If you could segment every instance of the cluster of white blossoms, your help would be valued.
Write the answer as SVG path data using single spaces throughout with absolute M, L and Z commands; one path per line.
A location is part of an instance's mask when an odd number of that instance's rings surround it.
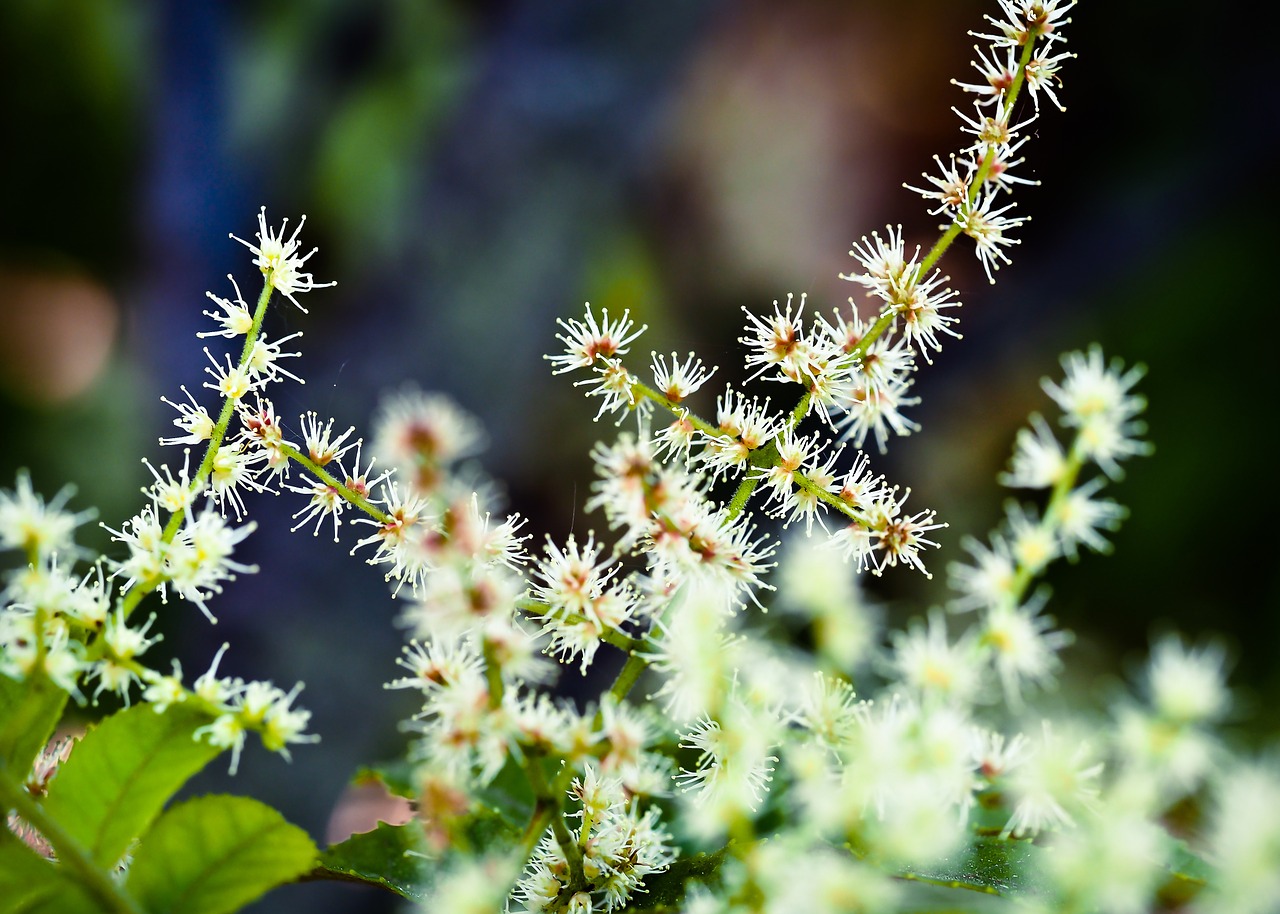
M 768 396 L 727 385 L 704 420 L 690 405 L 717 371 L 694 354 L 650 355 L 651 385 L 627 361 L 645 327 L 606 311 L 560 322 L 563 351 L 549 356 L 555 374 L 574 372 L 601 416 L 636 414 L 638 427 L 592 449 L 597 477 L 587 504 L 608 529 L 548 538 L 535 555 L 520 516 L 501 517 L 497 490 L 470 461 L 483 441 L 476 421 L 447 399 L 406 387 L 383 402 L 367 447 L 354 428 L 309 411 L 287 426 L 266 394 L 272 384 L 302 381 L 287 367 L 289 337 L 267 341 L 261 327 L 273 291 L 290 299 L 323 285 L 307 273 L 298 234 L 260 224 L 253 258 L 265 281 L 258 305 L 212 296 L 210 337 L 240 344 L 239 359 L 209 353 L 206 388 L 222 400 L 212 411 L 184 387 L 168 445 L 184 448 L 181 466 L 152 466 L 146 506 L 112 533 L 125 554 L 78 572 L 74 530 L 87 516 L 66 510 L 68 492 L 44 503 L 24 476 L 0 498 L 0 546 L 25 553 L 25 567 L 8 578 L 0 607 L 0 675 L 21 680 L 41 675 L 84 702 L 86 685 L 164 710 L 179 703 L 208 717 L 195 736 L 232 753 L 233 770 L 249 731 L 275 752 L 312 739 L 294 690 L 217 674 L 226 646 L 191 687 L 139 659 L 160 639 L 134 613 L 147 594 L 191 602 L 212 620 L 208 603 L 234 574 L 256 570 L 233 559 L 255 492 L 299 495 L 295 527 L 340 540 L 345 525 L 358 530 L 351 548 L 384 571 L 408 638 L 391 688 L 417 692 L 408 780 L 436 879 L 424 911 L 614 912 L 651 904 L 690 912 L 919 911 L 911 892 L 969 881 L 992 852 L 1002 873 L 1026 864 L 1044 910 L 1137 913 L 1178 880 L 1175 845 L 1161 821 L 1184 804 L 1207 805 L 1201 852 L 1219 876 L 1186 906 L 1197 914 L 1273 911 L 1280 902 L 1279 857 L 1275 811 L 1280 785 L 1274 766 L 1231 763 L 1213 728 L 1230 710 L 1221 650 L 1161 640 L 1136 690 L 1111 707 L 1112 726 L 1030 718 L 1025 699 L 1054 684 L 1070 634 L 1056 628 L 1034 583 L 1054 559 L 1105 550 L 1125 511 L 1099 492 L 1130 457 L 1146 453 L 1138 369 L 1106 362 L 1098 348 L 1064 357 L 1064 378 L 1044 384 L 1067 440 L 1038 415 L 1018 435 L 1004 483 L 1039 502 L 1009 505 L 1005 523 L 949 569 L 954 598 L 899 631 L 884 633 L 855 576 L 903 566 L 923 572 L 938 524 L 932 511 L 906 508 L 910 492 L 875 473 L 862 445 L 912 433 L 913 373 L 957 335 L 956 296 L 934 266 L 953 240 L 968 234 L 988 275 L 1008 260 L 1010 191 L 1029 119 L 1013 114 L 1021 88 L 1056 103 L 1063 27 L 1076 0 L 1002 0 L 988 49 L 978 51 L 975 115 L 961 115 L 975 140 L 921 190 L 950 221 L 927 255 L 895 226 L 854 243 L 852 280 L 875 303 L 873 312 L 806 313 L 805 297 L 747 317 L 741 341 L 749 380 L 770 385 Z M 594 702 L 553 697 L 547 688 L 566 666 L 589 676 L 622 654 L 622 668 Z M 789 531 L 782 550 L 766 529 L 776 521 Z
M 568 852 L 551 832 L 542 837 L 512 896 L 528 912 L 607 912 L 622 909 L 637 891 L 643 891 L 644 876 L 664 871 L 675 858 L 670 837 L 657 823 L 659 809 L 651 806 L 643 815 L 621 779 L 604 776 L 588 761 L 583 777 L 574 779 L 568 794 L 579 808 L 573 813 L 581 822 L 570 834 L 573 844 Z M 570 893 L 567 902 L 560 900 L 567 889 Z M 576 849 L 573 864 L 567 855 Z
M 125 554 L 95 558 L 74 544 L 75 528 L 93 514 L 67 511 L 68 489 L 47 504 L 35 493 L 24 473 L 13 492 L 0 492 L 0 546 L 24 552 L 26 565 L 8 578 L 0 602 L 0 674 L 19 680 L 45 678 L 81 702 L 114 693 L 127 705 L 138 697 L 159 713 L 178 703 L 209 718 L 194 736 L 231 752 L 234 772 L 248 732 L 258 732 L 265 747 L 289 757 L 289 746 L 318 739 L 305 731 L 311 714 L 292 705 L 302 686 L 286 691 L 272 684 L 216 674 L 227 645 L 218 652 L 210 668 L 187 688 L 176 660 L 168 673 L 156 669 L 143 657 L 161 638 L 150 633 L 157 617 L 136 613 L 143 599 L 155 591 L 166 604 L 175 598 L 194 604 L 212 623 L 209 602 L 235 574 L 257 571 L 234 558 L 235 549 L 256 527 L 243 521 L 246 493 L 268 491 L 288 474 L 290 456 L 299 446 L 287 438 L 265 389 L 275 382 L 302 380 L 280 364 L 298 355 L 283 348 L 300 333 L 269 341 L 260 331 L 271 293 L 278 291 L 297 303 L 295 295 L 322 286 L 301 268 L 310 254 L 300 255 L 296 231 L 288 238 L 267 228 L 265 210 L 259 214 L 259 245 L 252 246 L 264 278 L 264 292 L 255 309 L 248 306 L 233 278 L 234 299 L 208 295 L 218 309 L 206 312 L 217 328 L 197 335 L 244 343 L 238 360 L 209 353 L 205 386 L 222 400 L 212 412 L 184 386 L 182 400 L 162 399 L 176 410 L 177 435 L 161 439 L 161 445 L 182 447 L 181 466 L 144 462 L 153 478 L 143 509 L 109 532 Z M 304 416 L 302 445 L 319 465 L 338 460 L 352 446 Z M 191 448 L 203 448 L 203 458 L 192 468 Z M 78 561 L 94 558 L 88 568 L 77 569 Z

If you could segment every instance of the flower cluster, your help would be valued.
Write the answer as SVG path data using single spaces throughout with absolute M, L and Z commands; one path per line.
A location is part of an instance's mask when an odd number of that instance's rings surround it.
M 1038 414 L 1018 433 L 1003 483 L 1035 502 L 1010 502 L 1003 524 L 949 568 L 950 601 L 887 633 L 856 577 L 902 566 L 922 572 L 941 525 L 932 511 L 908 506 L 910 491 L 875 472 L 863 445 L 915 432 L 913 374 L 958 336 L 957 296 L 936 264 L 960 234 L 970 237 L 987 277 L 1008 260 L 1015 176 L 1042 95 L 1059 108 L 1062 32 L 1076 0 L 1002 0 L 974 64 L 982 80 L 958 85 L 977 99 L 963 126 L 970 139 L 918 190 L 948 222 L 927 253 L 892 225 L 853 244 L 850 280 L 873 305 L 814 314 L 804 295 L 747 315 L 740 340 L 747 378 L 769 394 L 728 383 L 703 419 L 696 398 L 717 370 L 692 353 L 651 354 L 647 372 L 628 360 L 645 327 L 605 311 L 559 322 L 562 351 L 547 356 L 556 375 L 574 372 L 601 416 L 635 414 L 637 426 L 592 449 L 596 476 L 587 505 L 608 530 L 549 537 L 534 555 L 521 517 L 503 514 L 497 489 L 470 461 L 484 440 L 475 420 L 448 399 L 407 387 L 384 400 L 367 443 L 354 427 L 311 411 L 283 419 L 268 394 L 273 384 L 294 382 L 292 335 L 269 341 L 261 332 L 270 299 L 318 289 L 295 229 L 268 227 L 264 209 L 251 251 L 264 283 L 257 305 L 212 295 L 206 339 L 239 345 L 239 357 L 207 350 L 210 408 L 185 387 L 172 405 L 182 463 L 151 465 L 144 507 L 111 531 L 120 554 L 84 566 L 74 532 L 90 515 L 68 511 L 68 490 L 46 503 L 23 475 L 0 499 L 0 546 L 24 555 L 0 596 L 0 677 L 51 683 L 83 703 L 110 695 L 164 712 L 179 704 L 201 716 L 193 736 L 230 753 L 233 772 L 250 731 L 272 752 L 315 740 L 294 689 L 218 674 L 227 644 L 188 688 L 178 664 L 162 673 L 143 660 L 161 638 L 137 612 L 147 595 L 191 603 L 213 621 L 209 604 L 231 577 L 256 570 L 233 557 L 256 524 L 245 519 L 257 493 L 298 495 L 294 530 L 353 535 L 351 548 L 384 571 L 407 639 L 389 688 L 417 693 L 408 763 L 385 776 L 416 801 L 409 830 L 435 876 L 424 910 L 604 913 L 624 910 L 878 912 L 921 910 L 915 890 L 968 886 L 1003 895 L 1024 875 L 1044 910 L 1141 912 L 1157 897 L 1198 914 L 1273 911 L 1280 901 L 1279 777 L 1271 764 L 1235 762 L 1214 729 L 1232 708 L 1221 648 L 1161 639 L 1131 693 L 1113 700 L 1107 728 L 1066 714 L 1036 719 L 1027 705 L 1054 684 L 1072 637 L 1046 614 L 1047 593 L 1033 586 L 1052 561 L 1105 551 L 1126 510 L 1100 493 L 1130 457 L 1146 454 L 1138 369 L 1106 361 L 1098 347 L 1064 357 L 1064 378 L 1042 384 L 1061 414 L 1059 430 Z M 621 655 L 621 668 L 595 701 L 573 702 L 548 690 L 566 666 L 590 677 Z M 25 783 L 38 799 L 68 744 L 49 745 Z M 1195 883 L 1175 868 L 1192 852 L 1213 862 L 1213 878 Z M 8 828 L 47 857 L 54 849 L 17 813 Z M 1191 850 L 1177 846 L 1167 827 L 1194 814 Z M 1015 109 L 1024 86 L 1036 112 Z
M 183 386 L 183 400 L 162 399 L 179 413 L 173 421 L 180 434 L 160 440 L 162 445 L 183 447 L 181 468 L 144 461 L 155 482 L 142 492 L 148 498 L 142 509 L 109 532 L 125 554 L 96 558 L 87 570 L 76 571 L 76 561 L 90 556 L 74 544 L 75 528 L 93 514 L 66 511 L 67 489 L 46 505 L 22 474 L 14 491 L 0 493 L 0 545 L 25 552 L 27 566 L 8 580 L 0 607 L 0 674 L 22 681 L 42 676 L 81 702 L 88 700 L 82 687 L 93 683 L 92 699 L 113 693 L 127 704 L 139 696 L 159 714 L 178 703 L 210 718 L 194 735 L 231 753 L 234 772 L 247 732 L 257 732 L 268 749 L 288 756 L 288 746 L 318 739 L 305 732 L 310 712 L 292 707 L 301 685 L 287 692 L 270 683 L 215 676 L 225 645 L 209 670 L 187 689 L 176 662 L 169 673 L 158 671 L 143 658 L 161 637 L 150 633 L 156 617 L 150 614 L 139 624 L 136 611 L 149 593 L 190 602 L 214 622 L 208 603 L 234 575 L 257 570 L 233 558 L 235 549 L 256 527 L 244 521 L 246 493 L 268 491 L 287 473 L 298 446 L 289 440 L 265 391 L 273 383 L 302 380 L 280 363 L 298 354 L 284 349 L 300 333 L 269 341 L 260 331 L 272 291 L 280 291 L 296 303 L 296 294 L 323 286 L 300 268 L 310 254 L 299 256 L 297 230 L 288 239 L 267 229 L 263 210 L 256 254 L 266 279 L 257 307 L 248 306 L 233 278 L 234 299 L 208 295 L 218 309 L 206 312 L 217 328 L 198 335 L 242 342 L 239 360 L 207 352 L 206 387 L 222 400 L 212 412 Z M 304 444 L 319 463 L 335 462 L 348 449 L 325 428 L 304 421 Z M 203 448 L 203 456 L 193 471 L 191 448 Z
M 652 808 L 640 815 L 634 801 L 629 801 L 621 779 L 604 777 L 589 763 L 582 778 L 575 778 L 567 794 L 581 807 L 575 814 L 582 822 L 572 833 L 574 860 L 571 865 L 565 849 L 550 832 L 542 838 L 512 895 L 528 914 L 563 910 L 590 912 L 598 910 L 608 912 L 624 908 L 649 874 L 663 872 L 674 859 L 670 837 L 657 823 L 658 809 Z M 580 868 L 582 885 L 574 886 L 573 871 Z M 572 886 L 567 905 L 562 907 L 561 895 Z

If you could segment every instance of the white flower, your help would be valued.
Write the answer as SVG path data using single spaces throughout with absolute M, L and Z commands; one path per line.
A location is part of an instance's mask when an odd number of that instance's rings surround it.
M 1020 243 L 1018 239 L 1008 238 L 1007 232 L 1027 221 L 1027 217 L 1007 217 L 1003 215 L 1017 204 L 1010 203 L 998 209 L 992 209 L 996 196 L 994 191 L 982 195 L 976 205 L 965 203 L 956 217 L 963 232 L 974 240 L 976 253 L 990 282 L 995 283 L 992 271 L 999 269 L 1001 263 L 1007 264 L 1011 262 L 1004 250 L 1008 246 Z
M 864 272 L 853 274 L 841 274 L 840 278 L 855 282 L 887 301 L 891 301 L 901 289 L 915 281 L 920 250 L 918 245 L 910 258 L 906 257 L 902 226 L 886 226 L 888 240 L 883 239 L 877 232 L 873 232 L 870 238 L 864 236 L 849 252 L 859 263 Z
M 60 553 L 75 553 L 74 536 L 76 527 L 93 516 L 93 511 L 73 513 L 62 510 L 75 491 L 74 487 L 66 486 L 48 503 L 33 489 L 29 475 L 24 469 L 17 474 L 14 491 L 0 490 L 0 547 L 23 550 L 41 559 Z
M 780 307 L 779 302 L 775 299 L 773 314 L 762 319 L 744 307 L 743 312 L 747 318 L 747 335 L 738 339 L 752 351 L 745 362 L 748 367 L 759 366 L 749 377 L 756 378 L 772 367 L 779 367 L 782 379 L 798 380 L 808 359 L 811 348 L 804 336 L 802 315 L 805 304 L 805 295 L 801 295 L 800 302 L 793 317 L 792 310 L 793 295 L 788 294 L 785 312 Z
M 1065 107 L 1060 102 L 1054 90 L 1054 82 L 1061 86 L 1061 79 L 1057 76 L 1063 62 L 1077 55 L 1067 52 L 1054 55 L 1049 53 L 1053 48 L 1055 40 L 1062 40 L 1053 35 L 1028 61 L 1025 71 L 1025 80 L 1037 110 L 1039 105 L 1039 94 L 1042 90 L 1059 109 L 1065 111 Z
M 1047 872 L 1058 890 L 1060 910 L 1107 912 L 1111 914 L 1145 914 L 1152 910 L 1152 895 L 1166 877 L 1165 857 L 1170 846 L 1169 836 L 1141 807 L 1135 808 L 1134 800 L 1112 793 L 1104 799 L 1097 814 L 1088 816 L 1077 830 L 1055 836 L 1046 853 Z
M 894 633 L 892 654 L 888 665 L 894 677 L 926 700 L 937 700 L 963 707 L 975 700 L 982 684 L 983 663 L 973 632 L 968 632 L 955 642 L 948 641 L 945 618 L 940 611 L 930 612 L 927 625 L 922 625 L 916 619 L 906 631 Z
M 981 644 L 992 651 L 993 661 L 1002 683 L 1007 701 L 1014 708 L 1021 706 L 1021 687 L 1023 683 L 1046 685 L 1051 683 L 1055 672 L 1061 665 L 1057 652 L 1074 640 L 1070 632 L 1053 629 L 1053 619 L 1039 614 L 1044 601 L 1033 601 L 1018 608 L 1007 602 L 990 605 L 982 622 Z
M 936 154 L 934 160 L 941 175 L 936 176 L 925 173 L 921 175 L 934 187 L 930 188 L 921 188 L 904 184 L 905 188 L 914 191 L 926 199 L 938 201 L 938 206 L 928 212 L 932 215 L 939 215 L 945 212 L 955 212 L 967 201 L 974 170 L 971 162 L 966 159 L 959 163 L 966 169 L 963 175 L 958 165 L 956 156 L 952 153 L 946 166 Z
M 422 392 L 414 386 L 408 386 L 381 401 L 373 422 L 374 432 L 372 450 L 377 459 L 401 473 L 422 493 L 434 490 L 440 483 L 441 469 L 480 450 L 484 439 L 477 421 L 446 396 Z
M 1111 551 L 1111 544 L 1100 534 L 1102 530 L 1115 531 L 1127 514 L 1127 509 L 1110 499 L 1096 499 L 1092 496 L 1101 488 L 1105 480 L 1099 477 L 1071 491 L 1060 504 L 1054 520 L 1064 553 L 1074 560 L 1077 553 L 1077 545 L 1082 544 L 1097 552 L 1104 553 Z
M 217 511 L 207 510 L 199 515 L 187 514 L 185 525 L 178 531 L 165 555 L 164 573 L 180 596 L 196 604 L 211 622 L 215 621 L 205 602 L 210 595 L 221 592 L 221 582 L 234 579 L 236 573 L 255 573 L 258 567 L 235 562 L 231 557 L 234 547 L 256 529 L 256 523 L 252 522 L 237 528 L 230 527 Z
M 1153 709 L 1164 719 L 1180 724 L 1196 724 L 1212 721 L 1221 717 L 1230 708 L 1231 696 L 1226 686 L 1224 672 L 1225 658 L 1222 646 L 1211 644 L 1193 649 L 1186 647 L 1178 636 L 1170 635 L 1158 641 L 1152 651 L 1145 679 L 1147 690 Z
M 203 737 L 208 744 L 220 749 L 231 749 L 232 755 L 229 771 L 233 776 L 237 771 L 239 761 L 246 737 L 246 730 L 238 714 L 228 712 L 220 715 L 210 724 L 197 728 L 193 733 L 193 738 L 198 740 Z
M 1215 877 L 1194 906 L 1195 914 L 1272 914 L 1280 904 L 1280 818 L 1275 813 L 1280 807 L 1280 777 L 1274 764 L 1241 764 L 1224 775 L 1216 792 L 1208 844 L 1210 857 L 1216 867 Z
M 701 804 L 723 799 L 742 810 L 756 810 L 768 789 L 778 758 L 772 754 L 776 722 L 761 712 L 749 710 L 743 705 L 731 704 L 726 710 L 726 724 L 707 718 L 701 718 L 692 729 L 681 737 L 680 746 L 698 751 L 694 770 L 681 770 L 676 778 L 686 792 L 695 791 L 695 801 Z
M 176 479 L 168 465 L 162 465 L 163 477 L 145 457 L 142 461 L 156 481 L 150 487 L 140 490 L 151 498 L 154 505 L 172 514 L 187 510 L 191 508 L 197 495 L 204 487 L 204 481 L 200 480 L 193 484 L 189 476 L 190 449 L 184 449 L 184 460 L 182 469 Z
M 309 410 L 299 418 L 303 433 L 304 447 L 311 460 L 321 467 L 327 466 L 330 462 L 337 460 L 360 443 L 360 439 L 344 444 L 355 431 L 355 427 L 351 426 L 336 438 L 332 437 L 334 420 L 330 418 L 322 423 L 318 413 Z
M 1146 400 L 1140 395 L 1131 393 L 1131 389 L 1145 375 L 1145 366 L 1137 365 L 1125 371 L 1122 361 L 1114 358 L 1109 364 L 1105 363 L 1101 347 L 1095 344 L 1085 353 L 1077 351 L 1064 355 L 1061 360 L 1066 375 L 1061 385 L 1047 379 L 1042 380 L 1042 387 L 1065 413 L 1064 424 L 1071 427 L 1083 427 L 1091 418 L 1103 416 L 1124 422 L 1146 409 Z
M 874 574 L 880 575 L 885 567 L 895 567 L 900 563 L 914 567 L 927 577 L 931 577 L 920 555 L 925 546 L 938 547 L 938 543 L 923 536 L 930 531 L 946 527 L 946 523 L 936 523 L 936 513 L 927 509 L 907 516 L 901 511 L 910 495 L 909 489 L 903 491 L 900 498 L 896 487 L 890 490 L 882 490 L 874 499 L 870 499 L 865 509 L 866 517 L 837 532 L 835 538 L 845 546 L 847 556 L 858 559 L 860 571 L 870 567 Z
M 255 340 L 243 369 L 255 386 L 263 386 L 268 383 L 278 382 L 283 376 L 305 385 L 302 378 L 283 368 L 279 363 L 280 359 L 300 357 L 300 352 L 283 352 L 283 344 L 301 336 L 303 332 L 299 331 L 272 342 L 261 336 Z
M 1064 735 L 1052 729 L 1047 721 L 1043 725 L 1041 738 L 1034 743 L 1024 762 L 1008 774 L 1005 783 L 1014 804 L 1014 811 L 1004 829 L 1006 835 L 1020 836 L 1074 825 L 1073 814 L 1083 808 L 1091 808 L 1098 795 L 1097 783 L 1103 769 L 1102 763 L 1097 761 L 1091 745 L 1076 734 Z
M 920 403 L 919 398 L 906 396 L 911 380 L 865 383 L 852 385 L 848 395 L 836 404 L 845 414 L 838 424 L 844 428 L 842 440 L 851 441 L 854 447 L 862 448 L 869 433 L 873 433 L 880 453 L 885 453 L 890 432 L 899 436 L 906 436 L 920 429 L 919 424 L 903 415 L 902 409 Z
M 762 402 L 756 397 L 749 398 L 729 387 L 717 401 L 717 425 L 722 434 L 714 436 L 702 435 L 706 445 L 697 460 L 715 476 L 727 475 L 746 468 L 752 451 L 764 446 L 773 438 L 783 424 L 780 417 L 770 413 L 768 397 Z
M 990 548 L 970 536 L 961 543 L 974 559 L 972 564 L 953 562 L 948 567 L 950 586 L 959 596 L 950 603 L 952 610 L 961 611 L 1004 605 L 1014 600 L 1017 584 L 1017 566 L 1007 541 L 999 533 L 993 534 Z
M 1040 415 L 1034 413 L 1030 418 L 1031 428 L 1018 429 L 1015 441 L 1015 449 L 1008 472 L 1001 474 L 999 480 L 1001 484 L 1013 488 L 1027 488 L 1031 489 L 1050 488 L 1060 479 L 1066 468 L 1066 458 L 1062 448 L 1052 430 Z
M 1004 19 L 999 19 L 985 14 L 985 19 L 1000 30 L 1000 35 L 979 35 L 999 45 L 1020 46 L 1037 37 L 1054 35 L 1059 27 L 1072 21 L 1064 15 L 1076 4 L 1077 0 L 998 0 Z
M 235 302 L 215 296 L 212 292 L 206 292 L 207 297 L 221 309 L 221 313 L 208 311 L 202 312 L 222 325 L 220 330 L 197 333 L 197 337 L 204 338 L 214 336 L 220 336 L 230 339 L 246 335 L 253 327 L 253 316 L 243 298 L 234 277 L 227 275 L 235 290 Z
M 590 368 L 595 366 L 597 358 L 609 359 L 627 353 L 629 345 L 647 329 L 647 324 L 632 332 L 633 324 L 626 309 L 617 321 L 610 321 L 607 308 L 603 309 L 601 319 L 598 323 L 588 302 L 585 321 L 556 319 L 565 332 L 556 336 L 566 345 L 564 354 L 544 356 L 555 366 L 553 374 L 560 374 L 580 368 Z
M 204 382 L 204 387 L 217 391 L 226 399 L 239 400 L 255 387 L 255 378 L 246 367 L 233 364 L 230 355 L 226 355 L 227 363 L 225 367 L 206 348 L 204 351 L 213 367 L 204 369 L 214 379 L 214 383 Z M 186 439 L 170 439 L 167 443 L 177 443 Z M 183 407 L 171 403 L 182 412 Z
M 1058 538 L 1055 534 L 1055 525 L 1059 518 L 1051 515 L 1044 523 L 1037 517 L 1034 510 L 1011 501 L 1006 506 L 1009 548 L 1012 555 L 1021 567 L 1034 575 L 1042 570 L 1059 555 L 1061 546 Z
M 403 493 L 395 479 L 383 484 L 380 497 L 373 500 L 382 506 L 387 518 L 384 522 L 374 518 L 357 518 L 355 523 L 375 526 L 375 533 L 358 541 L 352 549 L 352 553 L 366 545 L 374 545 L 375 553 L 367 562 L 372 565 L 388 564 L 392 567 L 386 574 L 386 580 L 396 579 L 395 593 L 407 582 L 415 590 L 430 567 L 429 557 L 422 541 L 435 529 L 429 502 L 406 487 Z
M 164 445 L 187 444 L 192 445 L 199 444 L 211 438 L 215 425 L 214 421 L 204 407 L 197 403 L 186 387 L 182 385 L 181 389 L 188 399 L 189 403 L 178 403 L 162 397 L 162 401 L 178 410 L 180 416 L 172 421 L 185 434 L 169 438 L 161 438 L 159 444 Z
M 255 235 L 258 240 L 258 246 L 230 234 L 231 238 L 246 246 L 255 255 L 254 264 L 260 268 L 270 286 L 284 295 L 303 312 L 308 311 L 297 302 L 296 295 L 317 288 L 333 286 L 335 282 L 319 283 L 315 282 L 311 273 L 303 272 L 303 265 L 319 249 L 315 248 L 300 257 L 298 237 L 305 223 L 306 215 L 302 216 L 292 235 L 285 239 L 288 219 L 283 220 L 278 233 L 267 228 L 264 205 L 258 215 L 259 230 Z
M 975 113 L 972 118 L 957 108 L 951 108 L 961 119 L 964 124 L 963 131 L 974 136 L 977 140 L 962 151 L 971 152 L 980 158 L 993 150 L 998 154 L 1001 150 L 1010 151 L 1014 148 L 1014 140 L 1019 137 L 1020 131 L 1035 120 L 1035 114 L 1016 125 L 1010 125 L 1012 111 L 1002 101 L 997 105 L 994 114 L 985 114 L 979 105 L 975 103 Z
M 688 354 L 684 363 L 679 362 L 676 352 L 671 352 L 671 363 L 668 367 L 665 357 L 654 352 L 651 356 L 655 388 L 673 403 L 679 403 L 700 388 L 718 370 L 714 366 L 709 369 L 692 353 Z
M 989 59 L 986 52 L 975 45 L 974 49 L 979 59 L 971 61 L 971 65 L 978 70 L 983 79 L 982 83 L 975 84 L 965 83 L 952 79 L 951 83 L 966 91 L 985 97 L 978 100 L 978 104 L 989 102 L 998 103 L 1012 87 L 1017 71 L 1017 56 L 1014 46 L 1007 46 L 1004 61 L 1000 60 L 996 48 L 992 48 L 992 55 Z

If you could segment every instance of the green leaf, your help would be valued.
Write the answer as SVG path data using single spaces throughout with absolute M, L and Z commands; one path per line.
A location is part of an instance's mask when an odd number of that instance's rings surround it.
M 0 828 L 0 914 L 97 914 L 100 910 L 85 891 L 74 883 L 63 870 L 36 854 L 4 828 Z
M 21 682 L 0 674 L 0 763 L 20 779 L 25 780 L 37 755 L 53 734 L 68 699 L 68 694 L 44 677 L 35 677 Z
M 352 780 L 353 784 L 360 785 L 372 782 L 380 783 L 393 795 L 412 800 L 417 800 L 419 790 L 414 775 L 416 765 L 406 760 L 376 764 L 358 769 Z
M 1005 896 L 1013 896 L 1044 891 L 1038 875 L 1041 871 L 1044 849 L 1027 840 L 986 836 L 980 836 L 974 840 L 971 846 L 951 860 L 945 860 L 936 865 L 903 874 L 908 879 L 918 877 L 934 883 L 952 884 L 970 890 L 987 889 Z
M 918 880 L 908 877 L 901 885 L 903 892 L 895 909 L 903 914 L 1013 914 L 1017 912 L 1025 912 L 1029 909 L 1022 900 L 983 891 L 963 882 L 941 883 Z
M 132 842 L 146 830 L 170 797 L 222 750 L 192 738 L 196 728 L 208 722 L 206 717 L 177 705 L 158 715 L 152 707 L 143 705 L 119 712 L 89 731 L 77 745 L 50 784 L 45 811 L 57 820 L 101 867 L 113 867 Z
M 721 879 L 720 870 L 729 848 L 723 848 L 713 853 L 700 853 L 679 857 L 666 871 L 646 877 L 643 884 L 645 891 L 634 896 L 631 905 L 638 910 L 656 909 L 667 910 L 679 910 L 684 900 L 687 886 L 690 881 L 706 885 L 718 885 Z
M 411 900 L 422 900 L 432 883 L 434 874 L 423 858 L 426 846 L 421 823 L 411 822 L 397 827 L 382 822 L 372 831 L 359 834 L 329 848 L 320 856 L 317 875 L 335 879 L 355 881 L 379 886 Z
M 152 914 L 226 914 L 242 907 L 276 886 L 292 880 L 311 869 L 319 852 L 305 831 L 287 822 L 277 810 L 250 798 L 218 795 L 201 797 L 176 805 L 162 816 L 143 839 L 133 859 L 125 888 Z
M 1163 906 L 1173 909 L 1189 906 L 1192 901 L 1214 878 L 1214 869 L 1182 840 L 1169 838 L 1169 876 L 1157 891 L 1157 897 Z

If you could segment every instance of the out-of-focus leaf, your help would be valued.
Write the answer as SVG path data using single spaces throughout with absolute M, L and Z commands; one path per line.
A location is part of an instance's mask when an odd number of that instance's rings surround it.
M 100 910 L 88 894 L 68 877 L 65 870 L 40 857 L 4 828 L 0 827 L 0 914 L 94 914 Z
M 31 769 L 33 761 L 52 735 L 67 701 L 68 694 L 43 677 L 36 677 L 20 682 L 0 674 L 0 763 L 18 779 L 25 779 Z

